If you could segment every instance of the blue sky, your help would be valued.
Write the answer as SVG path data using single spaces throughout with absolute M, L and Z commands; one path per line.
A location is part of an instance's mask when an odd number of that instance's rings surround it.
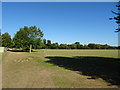
M 115 21 L 110 21 L 109 19 L 110 17 L 114 17 L 114 14 L 111 13 L 111 10 L 115 10 L 116 12 L 116 7 L 114 6 L 118 3 L 114 2 L 58 2 L 60 3 L 56 2 L 25 2 L 3 2 L 2 21 L 2 33 L 8 32 L 12 37 L 13 37 L 15 33 L 19 30 L 19 28 L 26 26 L 31 26 L 35 25 L 41 29 L 44 33 L 44 38 L 48 39 L 46 40 L 51 40 L 52 42 L 65 43 L 70 44 L 68 43 L 73 43 L 77 41 L 81 43 L 81 44 L 96 43 L 102 44 L 117 45 L 118 37 L 117 33 L 114 32 L 117 27 L 117 23 L 116 25 Z
M 2 13 L 1 15 L 2 9 L 2 2 L 0 2 L 0 28 L 2 28 Z
M 2 0 L 2 2 L 118 2 L 120 0 Z

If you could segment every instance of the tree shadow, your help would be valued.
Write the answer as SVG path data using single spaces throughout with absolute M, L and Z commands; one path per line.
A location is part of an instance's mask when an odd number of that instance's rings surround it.
M 77 56 L 75 57 L 70 57 L 72 58 L 68 57 L 45 57 L 51 60 L 46 61 L 46 63 L 50 63 L 56 65 L 60 67 L 65 67 L 63 68 L 75 71 L 79 71 L 79 74 L 90 76 L 92 77 L 87 79 L 94 79 L 101 78 L 112 85 L 116 85 L 120 86 L 120 59 L 118 58 L 114 59 L 116 58 L 112 58 L 96 57 L 90 57 L 84 56 L 86 57 L 81 56 Z
M 29 52 L 29 50 L 8 50 L 6 51 L 15 52 Z M 32 50 L 31 52 L 37 52 L 33 50 Z

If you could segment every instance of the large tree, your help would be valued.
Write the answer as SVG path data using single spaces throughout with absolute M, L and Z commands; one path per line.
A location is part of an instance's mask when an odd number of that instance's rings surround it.
M 15 35 L 13 39 L 13 40 L 15 44 L 16 48 L 22 48 L 24 50 L 29 50 L 30 45 L 34 46 L 32 47 L 35 48 L 41 48 L 42 46 L 41 47 L 42 43 L 41 45 L 42 41 L 42 38 L 44 34 L 43 33 L 40 29 L 40 28 L 35 27 L 37 26 L 32 26 L 30 27 L 24 26 L 24 28 L 20 28 L 20 29 Z
M 10 35 L 8 34 L 10 33 L 5 32 L 7 33 L 2 34 L 2 46 L 5 47 L 9 48 L 13 47 L 13 42 Z

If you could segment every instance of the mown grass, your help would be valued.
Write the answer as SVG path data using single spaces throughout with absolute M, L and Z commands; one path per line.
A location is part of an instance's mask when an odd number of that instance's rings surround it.
M 49 72 L 50 76 L 56 87 L 64 88 L 77 87 L 93 87 L 91 88 L 100 87 L 100 88 L 103 87 L 103 88 L 108 87 L 101 79 L 108 83 L 112 84 L 111 85 L 110 87 L 114 86 L 115 85 L 120 86 L 120 75 L 119 70 L 120 62 L 120 58 L 118 58 L 118 50 L 65 50 L 47 49 L 43 49 L 39 50 L 33 50 L 35 51 L 31 53 L 27 52 L 20 52 L 18 53 L 22 53 L 18 55 L 26 54 L 24 55 L 28 55 L 28 57 L 32 58 L 32 61 L 30 65 L 28 66 L 32 68 L 34 67 L 37 68 L 41 68 L 45 69 L 46 73 Z M 31 62 L 25 62 L 20 64 L 21 65 L 24 67 L 25 67 L 27 63 L 29 63 Z M 39 73 L 39 71 L 35 71 L 38 73 Z M 36 77 L 40 77 L 42 76 L 38 76 Z M 96 85 L 98 86 L 95 86 Z
M 94 50 L 88 49 L 84 50 L 86 49 L 74 50 L 75 49 L 71 50 L 56 50 L 52 49 L 54 50 L 48 49 L 43 52 L 45 52 L 47 56 L 70 56 L 68 57 L 75 56 L 93 56 L 106 57 L 118 58 L 118 50 L 108 50 L 98 49 L 100 50 L 94 49 L 96 50 L 92 49 Z
M 90 76 L 92 77 L 89 79 L 94 79 L 101 78 L 107 82 L 112 84 L 115 85 L 120 85 L 120 80 L 119 75 L 120 75 L 119 71 L 120 63 L 120 59 L 118 57 L 118 50 L 52 50 L 48 49 L 46 50 L 39 50 L 41 51 L 36 50 L 40 53 L 44 53 L 45 54 L 45 58 L 41 59 L 39 59 L 35 57 L 38 61 L 37 62 L 41 63 L 46 67 L 47 67 L 52 70 L 53 68 L 57 70 L 58 68 L 61 71 L 69 70 L 74 71 L 80 72 L 78 73 L 83 75 Z M 70 85 L 69 80 L 68 81 L 66 77 L 65 79 L 63 74 L 63 76 L 58 76 L 60 75 L 57 74 L 53 75 L 53 79 L 57 85 L 58 84 L 60 86 L 66 85 L 63 83 L 65 83 Z M 62 79 L 60 77 L 64 78 L 64 80 L 60 80 Z M 38 54 L 37 52 L 34 52 L 34 54 L 36 53 Z M 57 72 L 56 70 L 55 72 Z M 46 59 L 48 60 L 45 60 Z

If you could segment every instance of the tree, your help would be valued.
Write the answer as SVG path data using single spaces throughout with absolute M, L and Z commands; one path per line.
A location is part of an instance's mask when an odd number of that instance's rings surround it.
M 2 45 L 2 40 L 1 29 L 0 30 L 0 48 Z
M 51 47 L 51 40 L 47 40 L 47 45 L 50 50 Z
M 89 49 L 88 45 L 84 45 L 83 44 L 82 49 Z
M 96 49 L 96 45 L 94 43 L 90 43 L 89 45 L 88 43 L 88 47 L 91 49 Z
M 118 10 L 118 12 L 110 11 L 117 16 L 114 17 L 112 18 L 108 18 L 111 20 L 116 20 L 116 22 L 118 25 L 118 27 L 115 32 L 120 32 L 120 2 L 119 0 L 118 5 L 116 5 L 116 6 Z
M 42 49 L 44 45 L 41 39 L 39 38 L 37 39 L 36 39 L 33 45 L 33 48 L 36 49 Z
M 80 42 L 76 42 L 73 44 L 75 44 L 77 49 L 81 49 L 82 47 L 80 44 Z
M 101 49 L 101 45 L 99 44 L 95 44 L 96 48 L 97 49 Z
M 49 47 L 47 47 L 47 43 L 46 39 L 43 39 L 43 47 L 41 48 L 45 49 Z
M 60 47 L 58 48 L 63 49 L 68 49 L 68 48 L 67 44 L 60 44 Z
M 77 49 L 77 45 L 75 44 L 71 44 L 71 49 Z
M 43 44 L 45 44 L 46 46 L 47 42 L 46 44 L 46 39 L 43 39 Z
M 10 33 L 5 32 L 7 33 L 2 34 L 2 46 L 5 47 L 12 48 L 13 46 L 13 42 L 10 35 L 8 34 Z
M 51 45 L 51 49 L 58 49 L 58 43 L 54 43 Z
M 106 44 L 105 45 L 101 45 L 101 49 L 109 49 L 110 46 Z
M 73 44 L 80 45 L 80 42 L 76 42 Z
M 33 45 L 34 48 L 38 48 L 38 45 L 41 47 L 42 38 L 44 34 L 43 33 L 40 29 L 40 28 L 35 27 L 37 26 L 32 26 L 30 27 L 24 26 L 24 28 L 20 28 L 20 29 L 15 35 L 13 39 L 13 40 L 15 44 L 16 48 L 21 48 L 26 51 L 29 50 L 30 45 Z

